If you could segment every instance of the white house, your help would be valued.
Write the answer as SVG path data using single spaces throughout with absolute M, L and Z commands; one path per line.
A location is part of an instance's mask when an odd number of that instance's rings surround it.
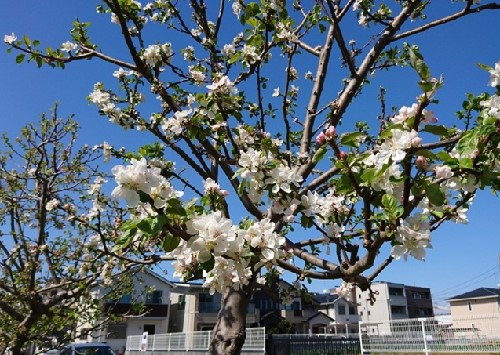
M 81 336 L 76 342 L 87 342 L 94 341 L 105 342 L 111 346 L 114 350 L 122 350 L 126 345 L 126 340 L 129 335 L 141 335 L 145 332 L 151 335 L 165 333 L 169 332 L 170 306 L 170 293 L 174 285 L 156 273 L 145 268 L 131 275 L 131 292 L 125 294 L 118 300 L 105 300 L 104 306 L 101 310 L 103 317 L 111 314 L 115 321 L 111 324 L 99 327 L 90 334 Z M 99 298 L 106 297 L 107 289 L 99 285 L 94 289 L 94 297 Z

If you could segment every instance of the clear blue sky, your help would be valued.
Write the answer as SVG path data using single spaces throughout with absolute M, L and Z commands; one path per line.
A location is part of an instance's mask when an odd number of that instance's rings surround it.
M 0 75 L 2 84 L 0 88 L 0 131 L 15 135 L 25 123 L 37 120 L 40 114 L 47 111 L 57 101 L 61 102 L 60 111 L 62 115 L 74 114 L 82 126 L 81 141 L 92 145 L 106 140 L 117 146 L 125 146 L 130 149 L 144 143 L 142 135 L 135 132 L 124 133 L 121 129 L 108 123 L 106 119 L 98 116 L 96 109 L 88 104 L 85 98 L 91 91 L 96 81 L 113 82 L 111 74 L 115 68 L 101 64 L 79 63 L 70 66 L 64 71 L 47 68 L 39 69 L 30 64 L 16 65 L 14 55 L 8 55 L 3 48 L 0 52 Z M 481 192 L 472 206 L 468 225 L 447 224 L 433 234 L 433 249 L 428 250 L 426 262 L 396 260 L 378 279 L 431 288 L 435 302 L 439 302 L 454 295 L 479 287 L 496 287 L 500 282 L 499 262 L 500 246 L 500 200 L 491 196 L 490 192 Z M 434 76 L 445 75 L 445 86 L 439 93 L 440 105 L 433 108 L 442 122 L 451 122 L 466 93 L 487 91 L 488 74 L 475 66 L 477 62 L 492 65 L 500 59 L 500 37 L 498 33 L 500 10 L 472 16 L 439 29 L 432 30 L 420 36 L 416 42 L 420 45 Z M 56 47 L 68 40 L 71 23 L 75 18 L 91 21 L 95 27 L 91 33 L 95 41 L 101 42 L 107 50 L 114 51 L 117 39 L 116 26 L 110 24 L 107 16 L 95 16 L 95 2 L 84 0 L 65 1 L 61 0 L 47 0 L 43 1 L 25 0 L 4 2 L 0 16 L 0 35 L 15 33 L 18 37 L 27 33 L 31 39 L 39 39 L 43 45 Z M 381 74 L 373 78 L 373 87 L 390 82 L 388 98 L 393 106 L 410 105 L 418 93 L 415 83 L 415 75 L 407 71 L 397 71 L 392 74 Z M 458 10 L 459 4 L 452 5 L 449 0 L 436 1 L 437 10 L 430 17 L 434 17 L 451 9 Z M 309 287 L 316 292 L 336 286 L 338 282 L 316 281 Z M 349 113 L 353 116 L 366 114 L 359 105 Z

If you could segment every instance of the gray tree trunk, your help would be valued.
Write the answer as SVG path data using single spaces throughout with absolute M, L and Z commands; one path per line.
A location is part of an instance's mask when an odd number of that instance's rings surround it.
M 244 289 L 236 290 L 228 290 L 223 296 L 222 304 L 214 330 L 213 337 L 211 341 L 209 352 L 212 355 L 236 355 L 240 354 L 246 337 L 246 319 L 251 293 L 252 286 L 249 286 Z

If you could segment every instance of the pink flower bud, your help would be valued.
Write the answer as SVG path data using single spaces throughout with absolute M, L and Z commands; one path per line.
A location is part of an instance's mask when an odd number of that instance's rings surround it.
M 436 166 L 435 169 L 436 177 L 439 178 L 447 179 L 451 178 L 454 174 L 449 166 L 443 165 L 439 165 L 441 166 Z
M 339 155 L 339 159 L 341 160 L 345 160 L 348 156 L 348 154 L 344 151 L 340 151 Z
M 326 140 L 326 136 L 324 132 L 320 132 L 316 138 L 316 142 L 318 145 L 322 145 L 324 144 Z
M 416 167 L 420 169 L 425 169 L 423 168 L 427 167 L 427 159 L 423 156 L 418 156 L 415 161 L 415 163 Z
M 422 138 L 420 137 L 414 137 L 413 139 L 412 137 L 411 144 L 413 147 L 418 146 L 421 144 L 422 140 Z
M 243 178 L 247 178 L 250 177 L 251 173 L 248 169 L 246 170 L 241 173 L 241 177 Z
M 325 133 L 325 134 L 327 138 L 327 139 L 331 139 L 335 137 L 336 131 L 335 127 L 333 126 L 329 126 Z
M 222 190 L 224 189 L 218 191 L 221 196 L 226 197 L 229 195 L 229 191 L 227 190 Z

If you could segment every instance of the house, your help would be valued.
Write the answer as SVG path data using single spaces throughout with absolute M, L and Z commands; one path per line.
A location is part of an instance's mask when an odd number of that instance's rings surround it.
M 452 322 L 455 336 L 497 337 L 500 332 L 500 288 L 479 288 L 462 294 L 460 294 L 448 299 L 450 306 Z
M 291 298 L 287 304 L 282 303 L 279 296 L 280 290 L 289 289 L 292 285 L 284 281 L 280 281 L 273 287 L 263 286 L 255 290 L 250 301 L 246 321 L 247 327 L 262 327 L 278 329 L 286 322 L 291 328 L 285 327 L 287 332 L 296 333 L 309 333 L 318 332 L 319 326 L 331 322 L 325 314 L 319 314 L 311 302 L 307 302 L 300 296 Z M 191 283 L 175 282 L 175 287 L 171 293 L 170 332 L 188 332 L 204 330 L 212 330 L 217 320 L 217 316 L 221 306 L 221 294 L 217 293 L 211 295 L 208 289 L 197 283 Z
M 320 321 L 313 317 L 318 313 L 314 307 L 314 299 L 310 299 L 308 303 L 301 295 L 296 295 L 295 287 L 289 283 L 283 280 L 279 280 L 272 287 L 263 285 L 256 290 L 252 297 L 252 301 L 257 311 L 260 315 L 259 325 L 267 328 L 268 330 L 279 327 L 281 323 L 286 321 L 291 326 L 288 332 L 300 334 L 312 333 L 314 328 L 314 321 Z M 283 302 L 280 293 L 288 294 L 287 302 Z
M 187 332 L 207 330 L 212 330 L 216 324 L 217 316 L 221 306 L 221 294 L 217 293 L 211 295 L 208 288 L 203 287 L 202 284 L 181 282 L 175 282 L 175 287 L 170 294 L 171 310 L 169 332 Z M 259 314 L 256 310 L 252 301 L 248 307 L 248 312 L 246 321 L 247 327 L 253 327 L 258 326 Z
M 376 294 L 375 298 L 375 302 L 372 302 L 369 291 L 362 291 L 357 294 L 357 301 L 360 320 L 364 322 L 386 322 L 401 319 L 425 317 L 432 317 L 434 314 L 432 304 L 432 296 L 429 288 L 418 287 L 395 283 L 387 282 L 374 282 L 371 286 L 371 291 Z
M 76 342 L 86 342 L 93 341 L 106 342 L 115 350 L 122 350 L 126 345 L 126 338 L 131 335 L 141 335 L 145 332 L 152 334 L 167 333 L 170 316 L 170 294 L 174 285 L 156 273 L 146 268 L 130 273 L 130 286 L 129 291 L 125 293 L 117 300 L 106 299 L 101 310 L 103 318 L 111 317 L 109 324 L 98 327 L 89 334 L 82 335 Z M 106 298 L 110 288 L 98 284 L 93 291 L 95 299 Z M 81 327 L 85 328 L 88 324 Z
M 318 304 L 317 309 L 331 319 L 329 323 L 325 325 L 324 333 L 337 335 L 348 338 L 349 337 L 357 337 L 359 328 L 359 316 L 357 310 L 357 305 L 335 294 L 329 293 L 331 294 L 316 294 L 315 299 Z

